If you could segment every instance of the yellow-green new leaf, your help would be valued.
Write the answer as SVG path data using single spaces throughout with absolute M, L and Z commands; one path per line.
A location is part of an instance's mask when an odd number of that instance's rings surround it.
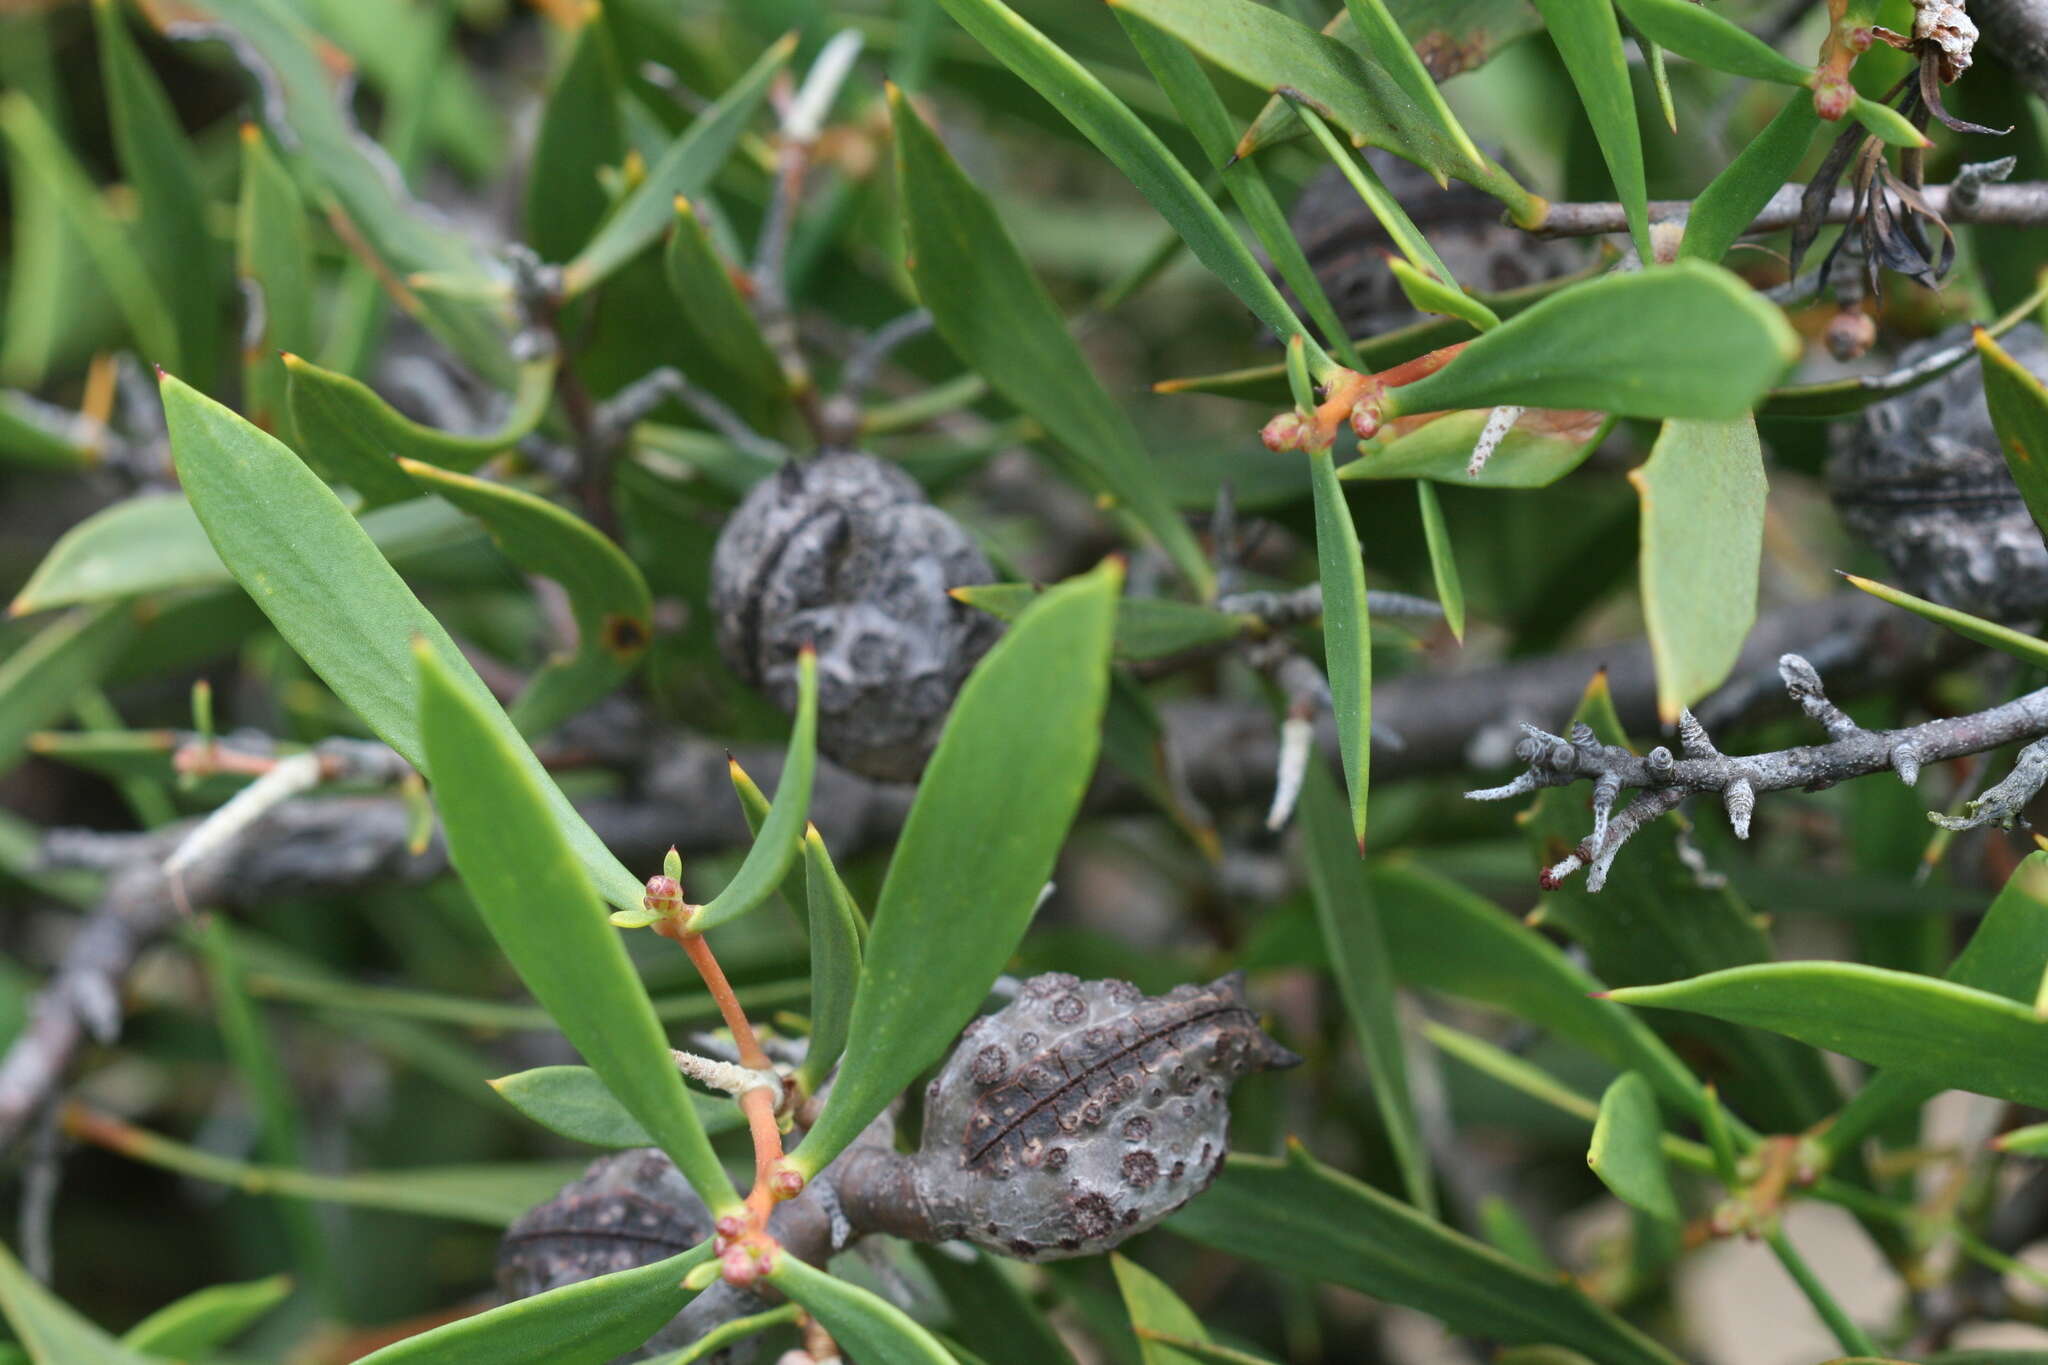
M 1349 796 L 1351 830 L 1359 857 L 1364 857 L 1371 740 L 1371 682 L 1370 627 L 1361 545 L 1329 449 L 1310 453 L 1319 571 L 1322 588 L 1325 662 L 1339 737 L 1340 758 Z
M 1194 1365 L 1199 1358 L 1156 1339 L 1160 1335 L 1206 1345 L 1210 1337 L 1199 1316 L 1195 1314 L 1163 1280 L 1120 1254 L 1112 1253 L 1110 1260 L 1115 1279 L 1138 1344 L 1141 1365 Z
M 529 750 L 505 734 L 494 706 L 487 711 L 431 645 L 423 640 L 414 651 L 419 682 L 419 716 L 432 783 L 452 862 L 494 937 L 523 981 L 610 1090 L 671 1158 L 712 1210 L 724 1212 L 738 1200 L 706 1138 L 642 983 L 556 819 L 541 779 L 528 767 Z
M 593 1067 L 557 1065 L 535 1068 L 490 1080 L 490 1087 L 512 1107 L 536 1123 L 564 1137 L 597 1146 L 623 1149 L 656 1145 L 655 1139 L 613 1094 Z M 708 1135 L 744 1127 L 744 1118 L 731 1098 L 706 1096 L 691 1090 L 690 1099 Z
M 1434 484 L 1426 479 L 1417 479 L 1418 505 L 1439 602 L 1447 624 L 1455 639 L 1462 643 L 1465 629 L 1465 597 L 1455 555 L 1455 545 L 1450 535 Z
M 1589 410 L 1630 417 L 1733 419 L 1745 416 L 1799 354 L 1799 339 L 1780 310 L 1726 270 L 1696 261 L 1680 261 L 1670 266 L 1594 278 L 1550 296 L 1471 342 L 1443 368 L 1415 382 L 1389 390 L 1382 406 L 1385 417 L 1502 405 Z
M 467 1317 L 395 1343 L 364 1357 L 358 1365 L 478 1365 L 601 1365 L 643 1344 L 688 1304 L 695 1294 L 681 1286 L 685 1275 L 712 1258 L 708 1241 L 690 1250 L 644 1266 L 570 1284 Z
M 1981 361 L 1986 401 L 2009 468 L 2036 523 L 2048 536 L 2048 389 L 2030 369 L 2014 360 L 1983 328 L 1976 329 L 1974 336 Z
M 737 918 L 755 909 L 776 891 L 798 855 L 807 821 L 816 757 L 818 682 L 815 650 L 805 648 L 799 655 L 798 679 L 799 689 L 798 712 L 773 802 L 740 869 L 722 891 L 695 913 L 692 926 L 701 933 Z
M 891 93 L 901 202 L 912 274 L 922 300 L 948 344 L 998 392 L 1039 421 L 1160 544 L 1192 585 L 1205 597 L 1214 573 L 1149 461 L 1128 414 L 1101 386 L 1049 295 L 1030 270 L 991 202 L 964 174 L 947 150 L 898 90 Z
M 294 1286 L 291 1276 L 281 1274 L 246 1282 L 218 1285 L 200 1289 L 160 1308 L 123 1334 L 122 1344 L 136 1351 L 175 1358 L 204 1357 L 227 1343 L 291 1295 Z
M 869 933 L 845 1058 L 823 1114 L 792 1158 L 806 1174 L 815 1174 L 946 1048 L 976 1011 L 1022 939 L 1095 766 L 1108 691 L 1114 609 L 1123 574 L 1114 560 L 1049 591 L 1019 619 L 967 678 L 917 791 L 883 886 Z
M 900 1309 L 872 1293 L 811 1266 L 791 1254 L 781 1254 L 767 1279 L 807 1311 L 823 1326 L 850 1359 L 889 1365 L 956 1365 L 955 1359 L 933 1336 Z
M 1746 416 L 1727 422 L 1667 420 L 1646 463 L 1628 475 L 1641 500 L 1640 590 L 1657 680 L 1658 710 L 1666 726 L 1677 723 L 1680 712 L 1720 685 L 1734 665 L 1754 621 L 1761 560 L 1767 486 L 1754 420 Z
M 1601 1181 L 1624 1203 L 1664 1223 L 1675 1224 L 1680 1214 L 1662 1147 L 1663 1129 L 1654 1090 L 1640 1074 L 1630 1071 L 1617 1078 L 1603 1094 L 1588 1151 L 1588 1164 Z
M 154 1357 L 146 1356 L 124 1345 L 63 1302 L 32 1277 L 8 1249 L 0 1245 L 0 1310 L 33 1365 L 161 1365 Z
M 1881 583 L 1845 573 L 1844 578 L 1855 587 L 1893 605 L 1903 608 L 1969 639 L 2006 653 L 2033 667 L 2048 669 L 2048 643 L 2026 633 L 1954 608 L 1935 603 Z
M 423 640 L 540 791 L 563 836 L 605 899 L 622 908 L 637 908 L 644 898 L 641 883 L 612 855 L 559 791 L 442 626 L 418 601 L 334 493 L 285 445 L 168 375 L 161 385 L 173 456 L 183 489 L 222 562 L 302 658 L 371 729 L 433 781 L 434 773 L 419 724 L 413 641 Z
M 549 659 L 510 707 L 513 722 L 527 735 L 541 735 L 612 691 L 638 664 L 652 640 L 652 596 L 639 569 L 612 540 L 580 516 L 530 492 L 400 458 L 402 472 L 483 523 L 501 549 L 521 568 L 556 581 L 566 592 L 578 635 L 576 650 Z

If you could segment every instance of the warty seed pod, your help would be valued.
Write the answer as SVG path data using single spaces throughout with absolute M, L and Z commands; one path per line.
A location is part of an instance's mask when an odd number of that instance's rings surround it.
M 927 1093 L 921 1148 L 911 1157 L 870 1149 L 841 1185 L 850 1218 L 888 1231 L 895 1220 L 938 1238 L 965 1238 L 1006 1256 L 1039 1261 L 1102 1253 L 1159 1222 L 1209 1185 L 1228 1150 L 1228 1092 L 1239 1078 L 1253 1071 L 1294 1065 L 1299 1060 L 1265 1034 L 1244 998 L 1241 973 L 1149 998 L 1128 982 L 1049 973 L 1028 979 L 1010 1005 L 969 1025 Z M 893 1180 L 874 1168 L 888 1164 Z
M 1584 247 L 1569 241 L 1539 239 L 1501 222 L 1498 201 L 1460 181 L 1443 187 L 1413 163 L 1374 147 L 1365 152 L 1367 162 L 1425 235 L 1460 286 L 1483 292 L 1501 292 L 1571 273 L 1587 264 Z M 1396 252 L 1392 242 L 1339 169 L 1330 165 L 1306 184 L 1289 215 L 1290 226 L 1347 333 L 1354 338 L 1374 336 L 1419 322 L 1424 317 L 1410 305 L 1384 260 Z
M 1973 357 L 1919 388 L 1867 408 L 1858 421 L 1837 423 L 1828 473 L 1831 496 L 1848 527 L 1886 558 L 1900 588 L 1949 606 L 2002 620 L 2031 618 L 2048 610 L 2048 548 L 2012 479 L 1990 420 L 1979 361 Z M 2000 339 L 2007 352 L 2036 375 L 2048 380 L 2048 338 L 2036 324 L 2025 322 Z M 1963 325 L 1907 348 L 1897 362 L 1906 367 L 1937 351 L 1969 342 L 1970 329 Z
M 1001 630 L 995 619 L 948 597 L 949 588 L 993 581 L 993 571 L 970 537 L 896 466 L 862 453 L 837 453 L 791 463 L 753 488 L 724 526 L 714 552 L 711 602 L 720 651 L 734 671 L 789 712 L 796 708 L 796 655 L 807 642 L 816 646 L 819 672 L 819 748 L 841 766 L 882 781 L 913 781 L 920 775 L 960 684 Z

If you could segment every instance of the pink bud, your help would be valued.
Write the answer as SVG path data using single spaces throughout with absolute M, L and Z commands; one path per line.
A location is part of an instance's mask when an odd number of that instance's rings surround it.
M 727 1283 L 739 1288 L 750 1287 L 760 1275 L 761 1265 L 747 1248 L 735 1246 L 725 1251 L 721 1258 L 722 1279 Z
M 786 1167 L 776 1171 L 773 1177 L 771 1187 L 776 1199 L 780 1201 L 787 1201 L 798 1197 L 803 1192 L 806 1182 L 801 1172 Z
M 1364 398 L 1352 407 L 1350 415 L 1350 425 L 1355 435 L 1361 440 L 1371 439 L 1381 427 L 1381 413 L 1378 401 L 1374 398 Z
M 679 911 L 683 905 L 683 889 L 675 878 L 665 875 L 656 875 L 648 879 L 645 885 L 644 905 L 650 912 L 667 915 Z
M 1268 450 L 1277 453 L 1300 448 L 1305 435 L 1305 425 L 1300 415 L 1294 412 L 1278 414 L 1263 427 L 1259 437 Z

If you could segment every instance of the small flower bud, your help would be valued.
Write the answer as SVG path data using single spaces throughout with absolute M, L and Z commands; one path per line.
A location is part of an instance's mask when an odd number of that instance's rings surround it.
M 656 875 L 648 879 L 645 885 L 644 905 L 650 913 L 665 916 L 679 913 L 684 906 L 683 891 L 680 883 L 671 875 Z
M 1831 319 L 1825 331 L 1825 343 L 1830 354 L 1837 360 L 1845 363 L 1859 358 L 1870 350 L 1876 339 L 1876 325 L 1871 316 L 1859 307 L 1848 307 L 1838 311 Z
M 771 1179 L 770 1188 L 777 1201 L 786 1201 L 798 1197 L 804 1190 L 806 1182 L 802 1173 L 792 1168 L 784 1167 L 777 1170 Z
M 749 1288 L 761 1275 L 761 1262 L 748 1247 L 734 1245 L 721 1255 L 721 1279 L 737 1288 Z
M 1227 1151 L 1228 1091 L 1250 1071 L 1293 1065 L 1298 1060 L 1262 1032 L 1235 975 L 1150 998 L 1128 983 L 1051 973 L 1029 979 L 1011 1005 L 970 1025 L 941 1071 L 928 1101 L 922 1145 L 910 1164 L 911 1182 L 941 1235 L 966 1238 L 1005 1255 L 1042 1261 L 1105 1251 L 1167 1217 L 1212 1181 Z
M 1260 438 L 1265 448 L 1274 453 L 1279 453 L 1299 449 L 1306 436 L 1306 423 L 1298 412 L 1291 411 L 1274 416 L 1261 430 Z
M 1377 394 L 1362 399 L 1353 406 L 1350 412 L 1349 420 L 1352 431 L 1361 440 L 1368 440 L 1375 436 L 1380 428 L 1382 418 L 1380 402 Z

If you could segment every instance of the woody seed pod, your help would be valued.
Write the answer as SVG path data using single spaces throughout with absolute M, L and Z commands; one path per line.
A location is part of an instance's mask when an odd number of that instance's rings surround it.
M 1028 979 L 1012 1004 L 969 1025 L 928 1091 L 921 1148 L 909 1159 L 879 1149 L 860 1154 L 868 1163 L 894 1163 L 895 1181 L 884 1181 L 873 1168 L 850 1167 L 842 1190 L 855 1223 L 863 1222 L 862 1203 L 879 1191 L 929 1237 L 968 1239 L 1004 1255 L 1039 1261 L 1104 1252 L 1174 1212 L 1213 1181 L 1227 1152 L 1228 1092 L 1241 1075 L 1299 1061 L 1265 1034 L 1245 1001 L 1240 973 L 1150 998 L 1129 983 L 1052 973 Z M 879 1209 L 869 1222 L 890 1222 Z
M 899 469 L 868 454 L 840 453 L 789 464 L 753 489 L 725 525 L 714 552 L 712 598 L 719 648 L 732 669 L 787 711 L 796 709 L 796 657 L 805 643 L 816 646 L 819 681 L 819 748 L 841 766 L 883 781 L 912 781 L 923 768 L 962 680 L 1000 632 L 995 618 L 951 599 L 949 588 L 991 581 L 994 575 L 974 542 Z
M 1989 416 L 1979 362 L 1973 357 L 1919 388 L 1867 408 L 1859 421 L 1837 425 L 1828 473 L 1832 498 L 1849 528 L 1888 559 L 1900 587 L 1940 603 L 2003 621 L 2031 617 L 2048 610 L 2048 548 L 2010 475 Z M 2048 379 L 2048 339 L 2037 325 L 2025 323 L 2009 332 L 2000 343 L 2017 361 L 2038 376 Z M 1905 349 L 1898 362 L 1907 366 L 1939 350 L 1969 342 L 1969 328 L 1959 327 Z
M 1466 288 L 1489 293 L 1510 290 L 1570 273 L 1585 265 L 1584 249 L 1568 241 L 1539 239 L 1501 222 L 1496 200 L 1456 180 L 1446 189 L 1413 163 L 1376 148 L 1365 152 L 1367 162 L 1425 235 L 1455 279 Z M 1341 172 L 1333 165 L 1312 179 L 1297 198 L 1289 223 L 1349 337 L 1377 336 L 1423 320 L 1406 298 L 1384 260 L 1397 249 Z

